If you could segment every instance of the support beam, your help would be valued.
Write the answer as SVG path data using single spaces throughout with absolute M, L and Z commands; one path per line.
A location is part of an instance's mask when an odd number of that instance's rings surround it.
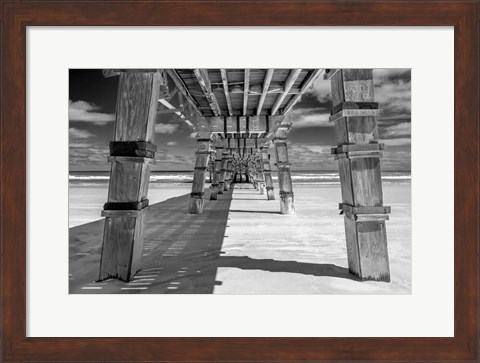
M 151 164 L 153 163 L 156 147 L 154 143 L 154 129 L 160 86 L 166 81 L 160 72 L 118 72 L 119 80 L 117 95 L 116 112 L 114 139 L 110 144 L 110 157 L 111 167 L 108 196 L 108 201 L 105 205 L 101 215 L 105 217 L 105 223 L 99 275 L 99 280 L 110 278 L 115 278 L 125 281 L 130 281 L 139 269 L 142 255 L 145 212 L 148 208 L 148 190 Z
M 311 73 L 307 81 L 303 84 L 301 88 L 300 93 L 291 98 L 291 99 L 286 105 L 282 111 L 281 113 L 283 114 L 287 114 L 293 107 L 301 98 L 301 97 L 307 90 L 313 86 L 313 84 L 318 77 L 322 74 L 324 70 L 322 69 L 316 69 L 311 72 Z
M 203 214 L 204 200 L 205 177 L 208 160 L 209 160 L 210 152 L 211 134 L 207 132 L 199 132 L 197 135 L 197 146 L 196 159 L 192 189 L 189 207 L 189 214 Z
M 221 116 L 221 110 L 215 95 L 211 88 L 211 83 L 208 74 L 208 70 L 204 69 L 194 69 L 193 71 L 196 78 L 203 92 L 212 111 L 215 116 Z
M 268 69 L 265 76 L 263 84 L 263 89 L 257 107 L 256 115 L 259 116 L 261 113 L 263 106 L 264 102 L 266 98 L 271 81 L 274 73 L 274 69 Z
M 250 73 L 250 69 L 245 69 L 244 78 L 244 86 L 243 111 L 243 115 L 246 116 L 247 116 L 248 103 L 249 89 Z
M 213 182 L 211 188 L 211 194 L 210 199 L 213 200 L 217 200 L 219 191 L 219 183 L 221 170 L 222 156 L 222 148 L 216 148 L 215 159 L 215 167 L 213 177 Z
M 288 95 L 291 89 L 298 77 L 301 73 L 303 69 L 293 69 L 289 74 L 285 82 L 284 92 L 278 95 L 276 100 L 273 106 L 271 111 L 271 115 L 275 115 L 276 113 L 279 109 L 286 96 Z
M 226 187 L 225 183 L 226 175 L 228 164 L 228 160 L 230 153 L 226 150 L 222 152 L 222 160 L 220 172 L 219 184 L 219 188 L 218 193 L 222 195 L 224 191 L 229 190 Z
M 259 155 L 258 155 L 256 160 L 257 170 L 257 180 L 260 194 L 265 194 L 265 183 L 263 167 L 263 162 L 261 154 Z
M 182 79 L 174 69 L 166 69 L 167 74 L 168 74 L 174 83 L 177 88 L 183 95 L 187 100 L 187 101 L 192 107 L 195 113 L 196 113 L 201 116 L 201 113 L 198 108 L 199 106 L 198 104 L 193 98 Z
M 229 190 L 231 189 L 231 185 L 233 181 L 232 156 L 231 154 L 230 154 L 227 161 L 227 168 L 225 180 L 225 190 Z
M 283 126 L 282 126 L 277 130 L 274 142 L 279 185 L 280 193 L 280 208 L 281 214 L 295 214 L 294 197 L 288 154 L 287 144 L 288 128 Z
M 349 271 L 364 280 L 390 281 L 390 275 L 385 222 L 388 218 L 390 207 L 383 207 L 383 199 L 380 164 L 380 159 L 382 147 L 378 142 L 377 122 L 378 106 L 374 101 L 374 94 L 373 71 L 369 69 L 343 69 L 326 71 L 326 77 L 331 80 L 333 114 L 330 119 L 334 123 L 337 142 L 337 147 L 333 151 L 338 161 L 342 195 L 341 213 L 344 213 Z
M 225 96 L 228 109 L 229 113 L 229 116 L 233 116 L 232 106 L 230 96 L 229 90 L 227 73 L 226 69 L 220 69 L 221 75 L 224 91 Z
M 267 199 L 270 200 L 275 200 L 273 182 L 271 172 L 270 156 L 268 153 L 268 148 L 262 148 L 261 152 L 263 165 L 264 176 L 266 188 L 267 195 Z

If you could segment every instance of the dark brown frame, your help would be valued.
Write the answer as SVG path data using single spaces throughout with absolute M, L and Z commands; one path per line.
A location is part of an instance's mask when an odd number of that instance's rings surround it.
M 2 14 L 1 145 L 1 242 L 2 360 L 9 361 L 259 361 L 343 360 L 436 361 L 479 361 L 478 337 L 479 255 L 479 121 L 478 117 L 479 77 L 479 11 L 478 1 L 350 1 L 229 1 L 177 1 L 163 2 L 129 1 L 108 2 L 94 1 L 21 1 L 4 0 L 1 5 Z M 32 25 L 108 25 L 112 26 L 157 25 L 200 25 L 205 26 L 228 25 L 312 26 L 316 25 L 455 26 L 455 31 L 455 244 L 455 338 L 26 338 L 26 97 L 26 27 Z

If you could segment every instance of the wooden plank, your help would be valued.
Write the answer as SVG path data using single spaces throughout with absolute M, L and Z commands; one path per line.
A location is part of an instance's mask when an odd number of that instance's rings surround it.
M 376 117 L 370 116 L 365 117 L 348 117 L 346 120 L 346 124 L 348 136 L 348 144 L 365 144 L 374 143 L 378 142 L 378 130 Z
M 350 164 L 348 159 L 338 159 L 339 175 L 341 188 L 342 202 L 351 205 L 355 204 L 354 203 L 354 199 L 352 185 L 350 168 Z
M 362 272 L 361 269 L 357 235 L 356 222 L 352 219 L 344 215 L 345 234 L 346 238 L 347 256 L 349 269 L 350 272 L 359 277 L 361 277 Z
M 339 205 L 339 209 L 352 214 L 387 214 L 391 212 L 391 207 L 387 206 L 381 206 L 377 207 L 365 206 L 357 207 L 344 203 L 340 203 Z
M 244 74 L 244 85 L 243 112 L 243 116 L 247 116 L 248 99 L 250 87 L 249 88 L 250 78 L 250 69 L 245 69 Z
M 381 109 L 344 109 L 334 114 L 329 117 L 329 121 L 332 122 L 340 118 L 345 117 L 367 116 L 374 116 L 378 117 L 381 113 Z
M 288 154 L 288 148 L 286 140 L 286 134 L 287 130 L 282 129 L 277 131 L 278 138 L 275 139 L 275 151 L 280 196 L 280 210 L 281 214 L 295 214 L 294 196 Z
M 139 140 L 143 141 L 152 142 L 154 134 L 154 123 L 156 115 L 156 110 L 160 85 L 162 81 L 160 74 L 156 73 L 122 73 L 120 76 L 118 89 L 122 91 L 117 94 L 116 122 L 115 122 L 114 141 L 135 141 Z
M 354 152 L 361 151 L 375 151 L 384 150 L 384 144 L 382 143 L 369 143 L 367 144 L 355 144 L 341 145 L 336 148 L 335 147 L 336 153 Z
M 345 159 L 350 163 L 353 193 L 354 199 L 353 203 L 347 203 L 356 206 L 383 206 L 383 198 L 381 177 L 380 166 L 380 162 L 378 158 L 362 158 L 358 159 L 351 159 L 353 160 Z
M 274 73 L 274 69 L 268 69 L 265 76 L 263 83 L 263 88 L 262 93 L 258 102 L 256 113 L 257 116 L 261 114 L 261 113 L 266 96 Z
M 364 280 L 373 280 L 389 282 L 390 280 L 389 260 L 386 239 L 386 230 L 384 221 L 370 221 L 366 222 L 354 222 L 357 230 L 358 246 L 361 268 L 361 278 Z
M 342 74 L 342 70 L 338 70 L 330 77 L 331 87 L 332 106 L 335 107 L 345 101 L 343 82 Z
M 303 84 L 299 93 L 293 97 L 291 99 L 286 105 L 282 111 L 281 113 L 285 115 L 286 114 L 287 114 L 300 99 L 303 94 L 311 87 L 313 86 L 313 84 L 318 77 L 322 74 L 323 70 L 324 69 L 315 69 L 317 70 L 313 70 L 309 76 L 308 80 Z
M 232 105 L 230 97 L 228 81 L 227 73 L 226 69 L 220 69 L 221 75 L 224 91 L 225 96 L 228 109 L 230 117 L 231 116 L 233 116 Z
M 187 100 L 187 101 L 192 107 L 195 112 L 200 115 L 202 114 L 200 110 L 198 108 L 199 106 L 190 93 L 187 87 L 181 78 L 178 74 L 174 69 L 166 69 L 167 74 L 168 74 L 174 83 L 177 88 Z
M 289 74 L 285 82 L 284 90 L 283 93 L 279 94 L 273 106 L 271 111 L 271 115 L 275 115 L 285 98 L 289 93 L 291 89 L 298 77 L 301 73 L 303 69 L 293 69 Z
M 212 111 L 215 116 L 221 116 L 221 110 L 215 95 L 211 88 L 211 83 L 208 74 L 208 70 L 204 69 L 194 69 L 193 72 Z

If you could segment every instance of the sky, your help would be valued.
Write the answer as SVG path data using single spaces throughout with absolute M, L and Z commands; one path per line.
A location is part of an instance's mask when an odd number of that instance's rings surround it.
M 104 78 L 101 70 L 95 69 L 69 70 L 69 163 L 71 171 L 98 171 L 109 170 L 107 159 L 109 152 L 109 142 L 113 137 L 116 97 L 118 77 Z M 293 170 L 335 171 L 339 168 L 330 153 L 330 148 L 336 145 L 333 123 L 328 122 L 331 107 L 330 94 L 330 81 L 324 79 L 320 76 L 309 91 L 304 94 L 301 99 L 290 112 L 293 124 L 289 137 L 289 157 Z M 374 69 L 375 98 L 382 112 L 378 120 L 379 141 L 385 144 L 385 152 L 381 161 L 382 171 L 410 171 L 411 165 L 411 74 L 410 69 Z M 156 119 L 155 134 L 155 142 L 157 146 L 156 161 L 152 170 L 193 170 L 196 142 L 191 128 L 175 114 L 159 114 Z M 274 155 L 273 146 L 269 152 Z

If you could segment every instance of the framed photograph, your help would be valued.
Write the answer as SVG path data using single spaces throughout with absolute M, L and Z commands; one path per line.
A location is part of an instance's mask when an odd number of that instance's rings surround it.
M 201 1 L 143 2 L 22 2 L 2 2 L 1 227 L 2 360 L 7 361 L 433 361 L 478 361 L 479 213 L 478 80 L 478 1 L 360 2 L 219 2 Z

